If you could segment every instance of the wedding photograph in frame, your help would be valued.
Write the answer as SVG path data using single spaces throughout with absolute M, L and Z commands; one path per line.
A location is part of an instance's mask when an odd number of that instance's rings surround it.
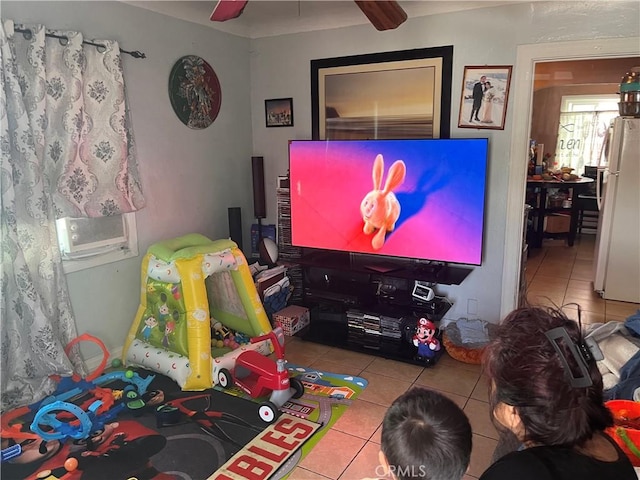
M 512 66 L 465 66 L 462 87 L 458 127 L 463 128 L 489 129 L 504 130 L 512 69 Z
M 312 123 L 312 138 L 316 140 L 343 139 L 449 138 L 450 132 L 451 98 L 451 85 L 453 46 L 436 47 L 311 60 Z
M 281 98 L 277 99 L 269 99 L 265 100 L 265 113 L 266 127 L 289 127 L 294 125 L 293 108 L 293 103 L 292 98 Z

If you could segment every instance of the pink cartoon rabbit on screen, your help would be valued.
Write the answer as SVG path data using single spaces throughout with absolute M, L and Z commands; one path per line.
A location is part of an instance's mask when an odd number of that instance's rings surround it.
M 363 232 L 368 235 L 377 230 L 372 240 L 372 246 L 374 250 L 379 250 L 384 244 L 386 233 L 393 231 L 400 215 L 401 207 L 393 191 L 404 182 L 406 171 L 405 163 L 401 160 L 395 161 L 390 167 L 384 187 L 382 189 L 382 181 L 384 170 L 383 156 L 378 154 L 374 162 L 372 175 L 373 179 L 373 190 L 368 193 L 361 202 L 361 211 L 364 222 Z

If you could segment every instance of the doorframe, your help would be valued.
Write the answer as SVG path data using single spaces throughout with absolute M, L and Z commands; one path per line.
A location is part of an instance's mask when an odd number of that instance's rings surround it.
M 523 208 L 525 200 L 527 162 L 529 145 L 535 64 L 539 62 L 552 61 L 611 58 L 640 55 L 640 37 L 617 38 L 520 45 L 517 49 L 514 80 L 512 126 L 512 133 L 507 201 L 505 236 L 503 258 L 503 275 L 500 318 L 504 318 L 507 314 L 517 307 L 523 242 Z M 625 72 L 620 72 L 621 79 Z

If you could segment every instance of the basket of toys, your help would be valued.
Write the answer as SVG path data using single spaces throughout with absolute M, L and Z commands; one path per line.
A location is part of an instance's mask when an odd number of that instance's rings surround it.
M 627 455 L 634 466 L 640 467 L 640 402 L 636 402 L 628 400 L 611 400 L 605 404 L 613 414 L 614 420 L 614 426 L 610 428 L 606 431 Z

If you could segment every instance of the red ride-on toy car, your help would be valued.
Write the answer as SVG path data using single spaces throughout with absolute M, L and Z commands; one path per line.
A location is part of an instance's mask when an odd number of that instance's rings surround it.
M 253 350 L 245 351 L 238 356 L 234 367 L 231 371 L 223 368 L 218 373 L 217 383 L 224 388 L 230 388 L 235 384 L 253 398 L 265 396 L 271 391 L 269 400 L 261 403 L 258 408 L 259 418 L 268 423 L 272 423 L 277 418 L 280 408 L 291 398 L 300 398 L 304 393 L 304 387 L 301 381 L 294 377 L 290 378 L 285 366 L 284 353 L 284 335 L 280 326 L 264 335 L 250 339 L 253 344 L 267 339 L 271 340 L 277 359 L 275 361 Z

